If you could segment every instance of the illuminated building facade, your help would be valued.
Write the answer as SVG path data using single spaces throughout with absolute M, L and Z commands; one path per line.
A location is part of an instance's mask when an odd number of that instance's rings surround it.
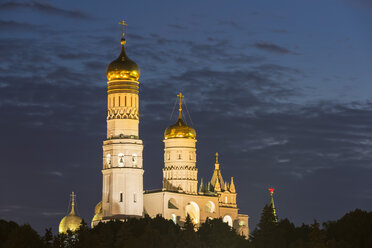
M 103 180 L 102 201 L 96 205 L 92 226 L 99 222 L 114 219 L 124 219 L 130 217 L 140 217 L 147 213 L 151 218 L 161 214 L 164 218 L 171 219 L 182 226 L 188 214 L 196 227 L 210 218 L 221 218 L 239 233 L 248 237 L 249 233 L 248 220 L 248 215 L 239 214 L 236 199 L 236 192 L 233 177 L 230 182 L 223 180 L 217 153 L 216 157 L 215 168 L 210 181 L 206 185 L 202 181 L 198 184 L 198 171 L 196 165 L 197 158 L 196 153 L 196 130 L 186 124 L 182 116 L 182 93 L 179 94 L 179 114 L 177 122 L 166 129 L 164 135 L 164 154 L 163 185 L 162 189 L 156 190 L 143 191 L 142 142 L 139 138 L 138 128 L 139 122 L 139 100 L 138 96 L 140 71 L 137 65 L 127 57 L 124 46 L 125 42 L 123 28 L 122 48 L 119 58 L 113 61 L 107 68 L 108 90 L 107 138 L 103 146 Z M 123 27 L 126 23 L 122 22 Z

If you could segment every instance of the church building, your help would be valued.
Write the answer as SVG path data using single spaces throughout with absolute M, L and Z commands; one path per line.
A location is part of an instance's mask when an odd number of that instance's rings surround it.
M 103 143 L 102 192 L 102 201 L 97 204 L 92 222 L 92 227 L 99 223 L 115 219 L 124 220 L 130 217 L 141 217 L 147 214 L 151 217 L 160 215 L 182 226 L 188 215 L 196 227 L 208 219 L 220 218 L 239 233 L 247 237 L 249 236 L 248 215 L 239 213 L 236 199 L 237 195 L 233 177 L 229 180 L 224 180 L 221 171 L 224 167 L 220 164 L 216 153 L 215 169 L 211 173 L 209 182 L 198 181 L 198 177 L 196 145 L 196 130 L 185 123 L 182 113 L 182 93 L 179 94 L 179 113 L 177 122 L 164 130 L 164 151 L 163 188 L 156 190 L 143 190 L 143 143 L 139 136 L 139 83 L 140 71 L 138 65 L 128 57 L 125 50 L 124 25 L 126 25 L 123 20 L 123 35 L 121 39 L 121 51 L 119 57 L 108 65 L 106 75 L 108 80 L 107 115 L 107 134 L 106 139 Z

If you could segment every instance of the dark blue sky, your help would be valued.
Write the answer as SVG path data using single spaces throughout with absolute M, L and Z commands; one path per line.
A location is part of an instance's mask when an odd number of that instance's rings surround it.
M 78 210 L 88 223 L 92 219 L 95 204 L 101 199 L 102 142 L 106 131 L 106 66 L 119 55 L 121 29 L 117 23 L 123 18 L 128 22 L 127 35 L 127 53 L 140 67 L 140 135 L 144 142 L 144 189 L 160 188 L 162 180 L 163 132 L 172 123 L 169 119 L 178 91 L 183 91 L 197 134 L 199 178 L 210 179 L 214 166 L 214 153 L 219 151 L 222 173 L 226 179 L 234 175 L 240 211 L 250 216 L 252 229 L 258 221 L 261 210 L 269 200 L 268 187 L 274 186 L 277 211 L 280 218 L 288 218 L 297 224 L 312 222 L 313 218 L 323 221 L 337 219 L 348 211 L 358 208 L 372 211 L 372 28 L 372 2 L 368 0 L 312 1 L 131 1 L 88 1 L 1 1 L 0 7 L 0 151 L 2 172 L 0 176 L 0 218 L 29 223 L 40 231 L 47 227 L 57 230 L 57 225 L 66 212 L 71 190 L 78 192 Z

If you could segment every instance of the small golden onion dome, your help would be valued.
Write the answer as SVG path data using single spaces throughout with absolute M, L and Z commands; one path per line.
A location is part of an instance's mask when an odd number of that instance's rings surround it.
M 196 135 L 196 133 L 195 129 L 185 123 L 182 118 L 182 99 L 184 96 L 181 92 L 176 96 L 179 97 L 179 116 L 177 122 L 173 125 L 168 127 L 165 131 L 164 135 L 164 139 L 179 138 L 184 138 L 195 139 Z
M 106 71 L 107 78 L 109 81 L 114 80 L 131 80 L 138 81 L 138 80 L 140 76 L 140 71 L 138 65 L 126 55 L 125 48 L 124 46 L 126 42 L 124 38 L 122 38 L 121 41 L 122 49 L 121 47 L 121 52 L 118 58 L 110 63 L 107 68 Z
M 165 139 L 178 138 L 186 138 L 195 139 L 196 137 L 196 133 L 195 129 L 185 123 L 182 119 L 183 118 L 179 118 L 175 124 L 171 126 L 170 126 L 165 130 L 164 137 Z
M 76 215 L 74 207 L 75 203 L 74 199 L 75 195 L 76 194 L 72 193 L 72 205 L 71 212 L 66 216 L 62 219 L 59 225 L 59 233 L 67 233 L 68 229 L 69 230 L 73 232 L 77 230 L 80 226 L 82 222 L 82 218 Z
M 95 208 L 95 214 L 92 220 L 91 225 L 92 229 L 94 226 L 94 222 L 101 221 L 102 219 L 102 201 L 98 203 Z

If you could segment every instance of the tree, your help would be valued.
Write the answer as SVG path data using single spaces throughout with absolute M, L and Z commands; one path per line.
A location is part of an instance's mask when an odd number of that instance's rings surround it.
M 197 232 L 198 235 L 202 244 L 206 247 L 222 248 L 227 247 L 235 248 L 236 247 L 245 247 L 248 245 L 248 241 L 244 237 L 237 234 L 234 229 L 230 227 L 227 223 L 223 222 L 221 218 L 216 219 L 207 219 L 205 223 L 202 224 Z
M 32 229 L 30 225 L 26 224 L 12 230 L 7 241 L 5 243 L 3 247 L 10 248 L 28 247 L 29 248 L 38 248 L 43 247 L 43 243 L 42 240 L 36 231 Z
M 253 232 L 251 238 L 251 246 L 256 248 L 277 247 L 277 248 L 282 247 L 286 247 L 282 244 L 286 242 L 280 234 L 278 228 L 278 224 L 277 222 L 271 206 L 266 204 L 263 209 L 261 216 L 260 221 L 257 226 L 257 227 Z
M 309 248 L 326 248 L 325 241 L 325 236 L 324 231 L 320 229 L 319 224 L 314 218 L 314 223 L 310 226 L 309 241 Z

